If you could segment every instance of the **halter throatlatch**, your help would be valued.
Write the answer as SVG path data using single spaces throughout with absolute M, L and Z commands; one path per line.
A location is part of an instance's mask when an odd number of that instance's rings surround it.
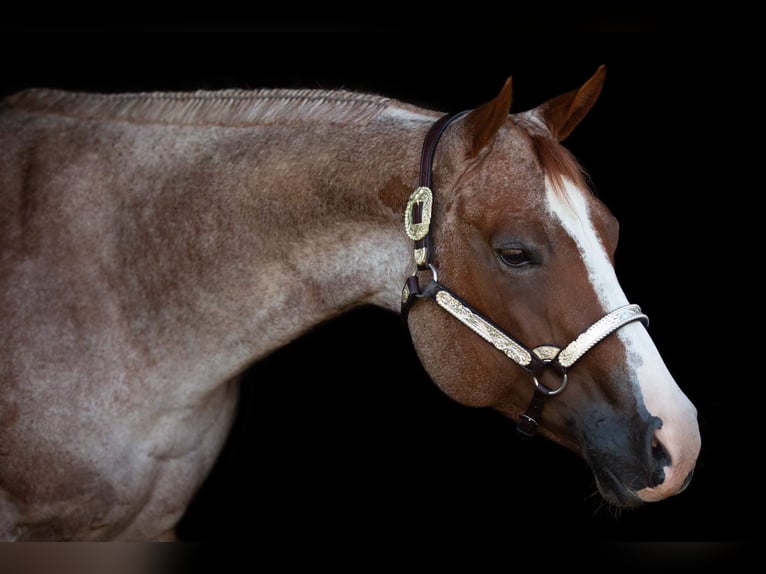
M 467 303 L 438 281 L 437 269 L 432 262 L 432 244 L 430 234 L 430 225 L 434 198 L 432 190 L 432 166 L 437 144 L 445 129 L 453 122 L 468 112 L 461 112 L 457 114 L 443 116 L 432 125 L 424 140 L 421 160 L 419 185 L 410 196 L 405 212 L 405 230 L 409 238 L 414 241 L 414 257 L 418 270 L 406 280 L 402 293 L 402 314 L 406 321 L 408 311 L 417 298 L 431 298 L 436 304 L 500 351 L 530 375 L 535 385 L 535 390 L 529 405 L 518 421 L 517 428 L 523 435 L 532 436 L 536 432 L 546 398 L 562 393 L 566 386 L 568 370 L 586 353 L 604 338 L 625 325 L 638 320 L 648 325 L 648 317 L 642 313 L 639 305 L 630 304 L 615 309 L 594 323 L 563 348 L 555 345 L 543 345 L 530 349 L 516 339 L 507 334 L 490 320 L 476 311 Z M 539 381 L 542 374 L 548 368 L 555 370 L 561 377 L 561 384 L 555 389 L 548 388 Z M 431 277 L 428 283 L 421 288 L 417 272 L 430 270 Z

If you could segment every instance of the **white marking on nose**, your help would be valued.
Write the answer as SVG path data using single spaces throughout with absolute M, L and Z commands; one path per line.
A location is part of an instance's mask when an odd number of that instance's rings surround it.
M 568 178 L 564 178 L 565 193 L 559 193 L 554 189 L 550 180 L 546 177 L 546 189 L 549 212 L 558 220 L 577 246 L 588 272 L 589 280 L 595 291 L 605 313 L 627 304 L 628 300 L 618 282 L 614 268 L 590 218 L 590 212 L 585 193 L 581 190 Z
M 635 390 L 638 399 L 642 400 L 649 413 L 660 418 L 664 425 L 655 433 L 655 437 L 667 451 L 671 459 L 671 465 L 665 468 L 665 481 L 656 487 L 643 489 L 636 494 L 645 501 L 659 500 L 680 491 L 687 476 L 694 467 L 701 446 L 696 409 L 680 389 L 674 380 L 645 328 L 638 323 L 631 323 L 615 333 L 628 349 L 628 368 L 633 380 L 638 381 L 639 389 Z M 550 180 L 546 177 L 546 194 L 549 213 L 560 222 L 562 226 L 575 243 L 586 267 L 590 281 L 605 313 L 629 302 L 618 281 L 614 268 L 591 220 L 586 192 L 580 189 L 570 180 L 565 178 L 564 194 L 559 193 L 554 189 Z

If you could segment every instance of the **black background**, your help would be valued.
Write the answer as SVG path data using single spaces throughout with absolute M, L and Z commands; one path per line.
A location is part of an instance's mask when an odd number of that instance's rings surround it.
M 422 371 L 398 315 L 365 307 L 328 323 L 256 365 L 245 376 L 240 414 L 216 467 L 179 526 L 180 538 L 191 541 L 251 541 L 255 550 L 288 540 L 300 547 L 313 540 L 359 548 L 372 541 L 393 547 L 436 539 L 460 545 L 467 537 L 488 536 L 494 552 L 512 555 L 524 540 L 605 542 L 623 550 L 622 542 L 673 543 L 673 555 L 705 561 L 754 537 L 751 517 L 759 515 L 755 465 L 760 453 L 753 438 L 750 408 L 758 403 L 758 335 L 747 334 L 755 319 L 756 300 L 748 295 L 756 226 L 743 222 L 759 193 L 746 175 L 753 166 L 746 137 L 754 110 L 748 101 L 751 56 L 744 43 L 726 41 L 707 31 L 679 34 L 679 21 L 668 15 L 567 13 L 519 17 L 510 11 L 427 18 L 343 17 L 301 18 L 200 17 L 149 19 L 133 14 L 119 20 L 57 22 L 56 18 L 5 20 L 0 46 L 6 62 L 0 80 L 0 96 L 31 85 L 102 91 L 278 87 L 341 88 L 374 92 L 444 112 L 472 108 L 494 96 L 510 74 L 514 79 L 514 111 L 521 111 L 582 84 L 602 63 L 607 65 L 607 80 L 599 103 L 565 143 L 589 172 L 595 190 L 622 223 L 616 269 L 630 301 L 640 304 L 651 320 L 650 331 L 675 379 L 698 407 L 703 446 L 694 480 L 677 498 L 618 513 L 600 502 L 589 470 L 579 458 L 542 439 L 519 441 L 511 423 L 492 411 L 464 408 L 444 396 Z

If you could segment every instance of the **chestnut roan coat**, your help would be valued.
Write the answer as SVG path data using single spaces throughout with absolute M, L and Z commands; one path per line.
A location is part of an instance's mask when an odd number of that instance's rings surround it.
M 215 461 L 230 429 L 238 396 L 238 378 L 247 366 L 327 319 L 364 303 L 399 311 L 402 285 L 415 270 L 412 245 L 403 228 L 403 210 L 416 184 L 424 135 L 441 114 L 380 96 L 339 91 L 273 90 L 98 95 L 27 89 L 0 103 L 0 540 L 158 539 L 171 536 L 175 525 Z M 511 81 L 493 99 L 450 125 L 438 145 L 434 166 L 435 201 L 432 232 L 439 278 L 485 316 L 531 347 L 545 343 L 565 345 L 605 314 L 627 302 L 612 268 L 618 225 L 605 206 L 589 192 L 575 161 L 560 144 L 595 103 L 604 79 L 603 67 L 584 85 L 522 113 L 510 114 Z M 621 507 L 662 499 L 684 489 L 701 448 L 695 410 L 673 380 L 643 325 L 635 321 L 604 339 L 571 370 L 567 389 L 546 404 L 539 432 L 585 457 L 606 500 Z M 515 420 L 526 407 L 535 388 L 527 373 L 428 299 L 415 302 L 407 319 L 416 351 L 435 384 L 462 404 L 494 407 Z

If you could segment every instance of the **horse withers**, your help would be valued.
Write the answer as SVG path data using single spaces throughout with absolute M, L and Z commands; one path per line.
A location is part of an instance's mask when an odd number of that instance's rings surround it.
M 234 418 L 240 374 L 251 364 L 324 321 L 359 305 L 372 304 L 404 314 L 419 358 L 435 384 L 460 404 L 494 408 L 512 418 L 526 435 L 537 432 L 580 454 L 590 464 L 603 498 L 619 507 L 660 500 L 684 490 L 701 447 L 695 408 L 677 386 L 645 328 L 646 316 L 624 296 L 613 267 L 618 222 L 589 190 L 576 160 L 560 145 L 596 102 L 606 73 L 602 67 L 583 86 L 521 113 L 510 114 L 511 79 L 495 98 L 473 110 L 449 116 L 380 96 L 337 90 L 238 90 L 100 95 L 33 89 L 5 98 L 0 115 L 0 538 L 12 540 L 150 540 L 168 537 L 217 458 Z

